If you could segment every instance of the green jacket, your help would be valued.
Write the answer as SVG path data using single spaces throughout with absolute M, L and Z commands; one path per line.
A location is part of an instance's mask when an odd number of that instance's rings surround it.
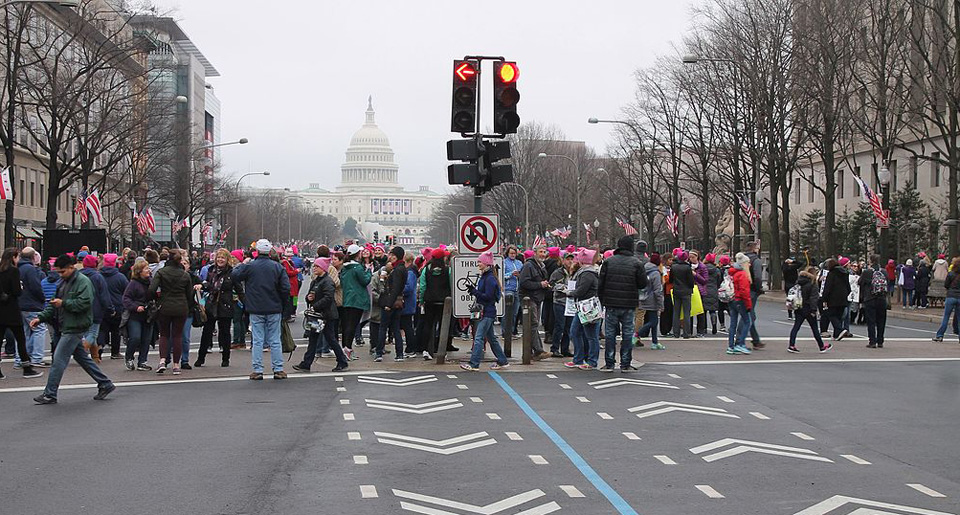
M 50 304 L 37 316 L 41 322 L 53 322 L 55 318 L 59 319 L 60 331 L 65 334 L 85 334 L 93 322 L 93 311 L 92 307 L 94 296 L 92 282 L 85 276 L 76 270 L 68 281 L 63 281 L 58 287 L 54 297 L 64 300 L 60 308 L 55 308 Z
M 367 311 L 371 309 L 370 294 L 367 288 L 371 280 L 372 274 L 367 268 L 358 263 L 352 261 L 345 264 L 339 271 L 339 275 L 343 297 L 343 307 L 350 307 Z

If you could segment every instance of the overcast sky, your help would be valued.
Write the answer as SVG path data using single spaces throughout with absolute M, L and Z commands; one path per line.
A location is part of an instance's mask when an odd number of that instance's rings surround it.
M 249 177 L 246 184 L 302 188 L 315 181 L 330 189 L 339 183 L 341 166 L 350 138 L 363 122 L 368 96 L 372 94 L 379 126 L 388 134 L 400 168 L 400 182 L 409 188 L 427 184 L 436 191 L 447 192 L 445 142 L 455 136 L 449 130 L 452 60 L 468 54 L 502 55 L 519 63 L 520 119 L 555 125 L 571 140 L 581 140 L 603 153 L 610 138 L 610 126 L 586 124 L 588 117 L 615 117 L 633 95 L 632 71 L 651 64 L 658 55 L 671 52 L 691 23 L 691 8 L 698 0 L 540 0 L 468 2 L 463 1 L 375 0 L 355 1 L 279 0 L 157 0 L 163 8 L 175 9 L 174 18 L 223 76 L 210 79 L 222 103 L 223 141 L 249 138 L 249 145 L 224 148 L 222 156 L 226 173 L 268 170 L 271 178 Z M 482 113 L 489 120 L 489 98 Z

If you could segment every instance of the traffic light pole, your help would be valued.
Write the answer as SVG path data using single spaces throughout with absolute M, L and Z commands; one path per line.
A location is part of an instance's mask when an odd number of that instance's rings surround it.
M 474 60 L 478 62 L 476 73 L 476 78 L 478 85 L 476 99 L 475 131 L 474 137 L 477 147 L 481 149 L 483 142 L 483 135 L 481 129 L 481 101 L 482 97 L 480 88 L 482 73 L 482 62 L 486 60 L 496 60 L 503 61 L 506 59 L 502 56 L 465 56 L 463 60 Z M 484 181 L 481 180 L 479 184 L 474 187 L 474 213 L 481 213 L 483 209 L 483 205 Z M 481 158 L 478 163 L 480 170 L 481 177 L 485 176 L 487 172 L 484 168 L 483 160 Z

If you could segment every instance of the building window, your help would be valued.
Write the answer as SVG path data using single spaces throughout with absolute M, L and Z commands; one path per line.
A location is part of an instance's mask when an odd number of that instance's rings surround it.
M 918 160 L 915 156 L 910 158 L 909 162 L 910 170 L 910 176 L 908 187 L 916 190 L 918 183 Z
M 940 170 L 940 152 L 934 152 L 931 157 L 931 187 L 940 187 L 941 183 Z
M 20 205 L 24 205 L 25 193 L 25 180 L 21 179 L 19 182 L 19 190 L 18 197 L 19 203 Z
M 31 181 L 29 190 L 30 204 L 32 207 L 36 205 L 36 195 L 35 182 Z
M 861 194 L 859 183 L 857 181 L 853 181 L 853 191 L 854 197 L 859 197 Z M 859 166 L 854 167 L 854 173 L 857 177 L 861 177 L 861 170 Z
M 794 201 L 798 206 L 801 202 L 801 178 L 795 178 L 794 186 L 793 190 L 794 196 Z
M 45 201 L 46 191 L 45 184 L 41 183 L 40 186 L 39 198 L 40 208 L 45 208 Z
M 816 176 L 813 176 L 808 184 L 808 202 L 814 202 L 814 195 L 815 190 L 814 181 L 816 180 Z
M 837 185 L 836 189 L 839 200 L 844 198 L 845 170 L 840 170 L 837 177 Z

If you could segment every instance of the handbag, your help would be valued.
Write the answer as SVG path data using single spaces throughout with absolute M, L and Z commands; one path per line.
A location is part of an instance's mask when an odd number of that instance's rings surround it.
M 205 308 L 205 299 L 201 298 L 198 291 L 195 295 L 194 302 L 192 308 L 192 321 L 191 323 L 192 327 L 197 328 L 203 327 L 207 321 L 207 316 Z
M 581 324 L 588 324 L 598 321 L 603 315 L 603 309 L 599 299 L 597 296 L 582 300 L 577 302 L 577 306 L 578 316 Z
M 320 315 L 320 314 L 311 307 L 304 312 L 303 327 L 305 331 L 311 331 L 317 333 L 321 333 L 325 325 L 325 324 Z
M 147 320 L 147 324 L 153 324 L 156 320 L 159 314 L 161 307 L 161 303 L 157 300 L 153 300 L 148 302 L 146 306 Z
M 288 323 L 284 322 L 281 322 L 281 335 L 282 353 L 289 353 L 291 356 L 296 349 L 296 345 L 294 341 L 292 333 Z

